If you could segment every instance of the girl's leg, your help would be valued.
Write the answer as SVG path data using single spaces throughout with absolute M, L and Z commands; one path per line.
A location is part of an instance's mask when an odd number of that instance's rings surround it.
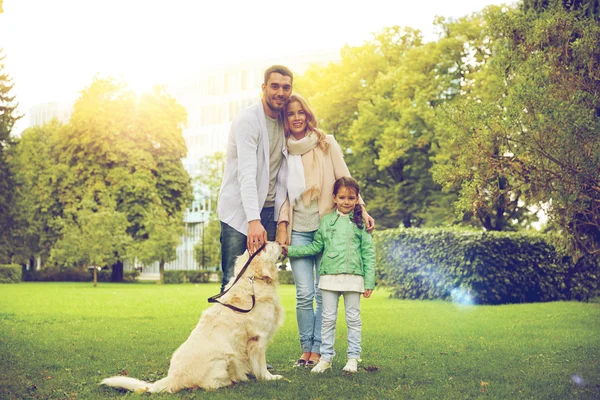
M 319 278 L 319 272 L 318 272 L 321 262 L 322 252 L 314 257 L 315 261 L 314 265 L 315 285 L 315 295 L 316 305 L 314 317 L 314 323 L 313 344 L 311 352 L 314 353 L 320 354 L 320 349 L 322 342 L 321 336 L 322 328 L 322 296 L 321 289 L 318 288 Z
M 361 336 L 362 324 L 360 316 L 360 299 L 361 293 L 357 292 L 343 292 L 346 317 L 346 321 L 348 330 L 348 348 L 347 353 L 349 359 L 359 359 L 361 352 Z
M 324 290 L 322 290 L 322 303 L 323 307 L 322 316 L 322 342 L 320 350 L 321 355 L 321 359 L 330 363 L 335 355 L 334 347 L 336 324 L 338 309 L 338 303 L 340 292 Z
M 304 353 L 309 353 L 313 351 L 313 346 L 315 326 L 315 315 L 314 304 L 315 294 L 314 257 L 303 257 L 301 258 L 290 258 L 291 266 L 296 288 L 296 314 L 301 347 Z M 300 232 L 292 231 L 291 243 L 295 245 L 311 244 L 315 232 Z

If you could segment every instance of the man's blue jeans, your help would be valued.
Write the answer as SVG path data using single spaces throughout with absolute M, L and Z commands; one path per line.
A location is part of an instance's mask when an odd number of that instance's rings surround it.
M 296 313 L 301 347 L 303 352 L 320 353 L 321 339 L 322 309 L 322 303 L 321 290 L 318 288 L 319 276 L 318 270 L 321 262 L 322 253 L 315 256 L 296 258 L 290 258 L 291 266 L 296 288 Z M 291 245 L 303 245 L 312 243 L 316 231 L 308 232 L 302 232 L 292 231 L 291 240 Z
M 247 236 L 239 232 L 230 226 L 221 221 L 221 230 L 220 237 L 222 257 L 222 279 L 221 292 L 223 292 L 225 287 L 229 281 L 234 275 L 234 270 L 235 262 L 238 256 L 242 255 L 247 248 Z M 276 229 L 277 225 L 274 219 L 274 207 L 264 207 L 261 212 L 261 222 L 267 232 L 267 240 L 274 241 L 276 237 Z

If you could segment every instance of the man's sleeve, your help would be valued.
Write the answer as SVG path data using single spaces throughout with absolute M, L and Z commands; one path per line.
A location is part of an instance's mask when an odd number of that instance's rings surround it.
M 240 186 L 241 200 L 248 222 L 254 220 L 260 220 L 260 209 L 258 199 L 257 176 L 257 154 L 259 142 L 259 128 L 253 124 L 249 116 L 244 116 L 234 123 L 233 127 L 237 145 L 238 167 L 238 182 Z

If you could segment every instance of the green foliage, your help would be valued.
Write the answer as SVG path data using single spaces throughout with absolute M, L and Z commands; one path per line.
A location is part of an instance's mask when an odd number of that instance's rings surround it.
M 21 273 L 22 268 L 20 265 L 12 264 L 0 264 L 0 283 L 17 283 L 21 282 L 22 278 L 22 271 Z
M 18 252 L 22 242 L 22 233 L 23 225 L 19 219 L 16 210 L 14 195 L 16 191 L 16 185 L 14 179 L 14 172 L 9 167 L 11 147 L 16 143 L 10 135 L 15 122 L 23 116 L 17 115 L 15 97 L 10 94 L 13 88 L 12 78 L 4 71 L 4 65 L 3 61 L 5 57 L 0 48 L 0 244 L 0 263 L 10 263 Z
M 116 261 L 118 254 L 123 254 L 132 239 L 126 234 L 127 222 L 126 215 L 115 210 L 114 204 L 109 201 L 107 205 L 99 204 L 88 200 L 83 203 L 83 208 L 67 215 L 66 219 L 62 220 L 62 235 L 51 251 L 50 262 L 60 266 L 74 267 L 103 266 L 110 265 Z
M 225 153 L 217 152 L 212 155 L 205 157 L 200 160 L 200 174 L 194 180 L 200 199 L 210 205 L 209 213 L 210 219 L 202 223 L 202 233 L 200 238 L 194 247 L 194 252 L 195 260 L 201 268 L 216 266 L 221 265 L 220 223 L 216 214 L 217 201 L 223 176 L 225 160 Z
M 382 227 L 434 226 L 453 222 L 455 218 L 451 205 L 456 199 L 456 191 L 442 192 L 441 186 L 433 180 L 430 170 L 435 159 L 446 153 L 442 146 L 444 132 L 437 128 L 436 109 L 441 105 L 452 101 L 461 91 L 463 82 L 474 67 L 463 61 L 475 49 L 486 49 L 485 38 L 482 32 L 482 15 L 474 15 L 453 21 L 437 20 L 437 26 L 443 33 L 439 41 L 424 43 L 420 32 L 409 28 L 391 27 L 383 30 L 363 46 L 342 49 L 342 63 L 309 70 L 301 80 L 299 89 L 310 99 L 325 130 L 333 134 L 347 151 L 346 159 L 352 174 L 361 182 L 366 203 L 370 212 Z
M 278 273 L 279 284 L 289 284 L 294 285 L 295 283 L 292 271 L 286 270 L 279 270 Z
M 580 18 L 593 18 L 600 21 L 600 0 L 523 0 L 519 3 L 525 12 L 533 12 L 540 13 L 550 8 L 561 7 L 566 10 L 573 13 Z
M 93 282 L 93 271 L 89 268 L 70 268 L 48 267 L 38 270 L 27 270 L 23 269 L 23 281 L 40 282 Z M 139 271 L 124 271 L 123 283 L 132 283 L 136 282 L 139 275 Z M 104 282 L 111 282 L 111 271 L 107 269 L 103 269 L 97 272 L 97 281 Z
M 194 270 L 169 270 L 164 272 L 163 283 L 167 284 L 192 283 L 210 283 L 210 276 L 213 274 L 217 274 L 220 282 L 221 276 L 221 272 L 206 271 Z
M 437 228 L 433 229 L 402 229 L 379 232 L 374 235 L 375 240 L 379 278 L 392 287 L 393 297 L 416 299 L 442 299 L 460 302 L 468 297 L 478 304 L 496 304 L 564 300 L 585 300 L 600 294 L 600 263 L 592 257 L 582 258 L 575 263 L 571 258 L 556 251 L 545 235 L 535 233 L 497 232 L 484 232 Z
M 16 149 L 13 164 L 20 190 L 17 196 L 20 214 L 27 223 L 23 236 L 26 244 L 25 259 L 35 256 L 63 265 L 109 265 L 128 258 L 143 259 L 147 262 L 159 261 L 163 264 L 175 258 L 175 249 L 183 232 L 183 213 L 191 199 L 191 184 L 181 161 L 187 152 L 181 131 L 186 119 L 185 109 L 159 87 L 139 98 L 122 83 L 111 79 L 95 78 L 91 85 L 84 90 L 74 106 L 71 120 L 64 126 L 54 121 L 43 126 L 27 130 Z
M 49 257 L 51 249 L 59 238 L 60 231 L 59 220 L 64 217 L 63 206 L 57 183 L 59 179 L 63 179 L 64 168 L 57 164 L 58 160 L 57 147 L 59 143 L 62 126 L 56 119 L 44 125 L 27 129 L 22 134 L 18 144 L 14 147 L 11 167 L 15 173 L 15 181 L 19 189 L 15 194 L 17 210 L 26 227 L 23 233 L 23 239 L 24 247 L 21 256 L 25 258 L 38 256 L 45 260 Z
M 220 224 L 220 221 L 216 218 L 216 214 L 213 212 L 212 217 L 208 222 L 203 224 L 203 231 L 199 240 L 194 247 L 194 253 L 195 259 L 199 266 L 204 267 L 221 266 Z
M 470 94 L 442 109 L 440 124 L 448 133 L 451 157 L 439 159 L 433 177 L 448 189 L 460 190 L 459 212 L 472 213 L 479 217 L 488 230 L 520 222 L 524 206 L 536 205 L 546 209 L 553 227 L 565 233 L 556 237 L 558 243 L 576 257 L 582 254 L 594 254 L 600 251 L 600 143 L 598 135 L 600 127 L 600 58 L 597 51 L 600 46 L 600 25 L 588 19 L 578 19 L 576 13 L 567 12 L 561 7 L 551 7 L 538 14 L 522 12 L 516 9 L 489 8 L 485 16 L 491 55 L 474 78 Z

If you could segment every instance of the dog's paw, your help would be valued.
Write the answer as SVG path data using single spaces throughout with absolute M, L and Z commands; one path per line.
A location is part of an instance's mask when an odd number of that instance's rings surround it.
M 274 375 L 267 372 L 267 374 L 265 376 L 265 380 L 276 380 L 283 379 L 283 376 L 281 375 Z

